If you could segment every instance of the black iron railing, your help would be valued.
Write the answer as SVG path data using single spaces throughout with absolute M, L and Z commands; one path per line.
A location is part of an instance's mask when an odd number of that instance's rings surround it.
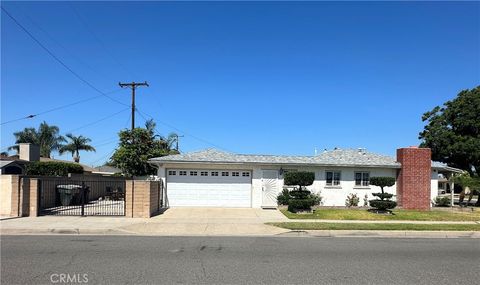
M 56 177 L 39 178 L 39 215 L 46 215 L 75 216 L 125 216 L 125 191 L 126 184 L 124 179 L 100 180 L 84 180 Z

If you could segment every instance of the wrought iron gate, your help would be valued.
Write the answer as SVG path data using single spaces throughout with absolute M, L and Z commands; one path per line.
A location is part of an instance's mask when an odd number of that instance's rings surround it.
M 39 197 L 39 215 L 46 215 L 73 216 L 125 216 L 125 191 L 126 183 L 123 178 L 115 179 L 113 178 L 93 180 L 86 179 L 82 180 L 66 178 L 49 177 L 47 178 L 43 177 L 39 179 L 38 191 Z

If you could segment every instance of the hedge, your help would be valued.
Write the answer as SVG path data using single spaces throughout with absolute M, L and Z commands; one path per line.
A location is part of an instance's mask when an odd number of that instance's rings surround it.
M 299 171 L 297 172 L 288 172 L 284 174 L 284 183 L 285 185 L 296 186 L 300 186 L 300 190 L 305 186 L 307 186 L 312 185 L 315 179 L 315 173 L 313 172 L 307 172 Z
M 61 162 L 44 162 L 38 161 L 27 164 L 26 170 L 26 174 L 29 175 L 53 176 L 68 176 L 69 173 L 76 173 L 83 174 L 83 168 L 80 164 Z

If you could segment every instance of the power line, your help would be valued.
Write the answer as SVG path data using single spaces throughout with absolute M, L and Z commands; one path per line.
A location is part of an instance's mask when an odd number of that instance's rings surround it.
M 49 39 L 55 43 L 64 50 L 68 54 L 73 58 L 79 63 L 85 66 L 89 69 L 94 72 L 101 73 L 103 77 L 104 76 L 107 76 L 113 79 L 112 75 L 96 69 L 89 64 L 83 60 L 78 57 L 75 53 L 71 51 L 64 45 L 53 37 L 49 32 L 44 29 L 35 21 L 29 15 L 24 13 L 25 17 L 29 20 L 31 24 L 46 35 Z
M 87 124 L 81 126 L 66 132 L 67 133 L 71 133 L 80 129 L 82 129 L 89 126 L 93 125 L 110 118 L 123 112 L 129 109 L 130 108 L 125 108 L 119 111 L 102 118 Z
M 31 114 L 27 116 L 15 119 L 8 121 L 2 122 L 0 125 L 2 125 L 22 120 L 27 119 L 29 119 L 42 115 L 52 112 L 70 107 L 76 105 L 96 99 L 101 97 L 105 97 L 102 95 L 98 95 L 96 96 L 95 96 L 84 99 L 70 103 L 66 104 L 50 109 L 34 114 Z M 116 90 L 108 92 L 105 94 L 110 94 L 118 92 L 122 90 L 123 89 L 116 89 Z
M 105 93 L 96 87 L 88 81 L 82 77 L 72 69 L 60 59 L 51 51 L 44 45 L 18 21 L 2 6 L 1 8 L 4 13 L 12 20 L 13 20 L 18 27 L 19 27 L 31 38 L 41 47 L 53 58 L 61 65 L 78 79 L 95 91 L 108 98 L 113 101 L 122 105 L 128 106 L 128 105 L 114 98 L 109 96 Z
M 197 136 L 193 135 L 178 128 L 174 126 L 167 123 L 163 122 L 159 120 L 154 120 L 159 123 L 166 126 L 179 132 L 189 136 L 197 140 L 215 147 L 222 150 L 228 151 L 232 152 L 231 151 L 218 145 L 208 141 L 204 139 Z M 154 119 L 153 116 L 150 115 L 146 113 L 143 113 L 137 108 L 138 113 L 146 120 L 147 120 L 144 114 L 150 117 L 150 118 Z M 158 132 L 157 133 L 160 135 Z
M 69 5 L 72 10 L 79 20 L 80 24 L 81 23 L 97 42 L 104 50 L 107 55 L 130 76 L 132 76 L 132 72 L 125 67 L 115 56 L 114 53 L 108 50 L 106 44 L 97 35 L 84 18 L 74 6 L 70 2 Z

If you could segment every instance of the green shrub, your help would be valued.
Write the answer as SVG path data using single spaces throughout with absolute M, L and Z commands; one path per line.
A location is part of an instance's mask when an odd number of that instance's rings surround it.
M 352 193 L 348 195 L 345 201 L 345 206 L 348 207 L 355 207 L 359 205 L 360 199 L 357 194 L 353 193 Z
M 393 194 L 387 193 L 372 193 L 373 196 L 381 198 L 380 199 L 380 200 L 391 199 L 393 196 Z
M 288 205 L 288 203 L 290 199 L 290 195 L 288 189 L 283 189 L 281 193 L 277 196 L 277 204 L 280 205 Z
M 310 210 L 312 206 L 314 206 L 316 201 L 314 198 L 309 196 L 304 199 L 291 199 L 289 200 L 288 209 L 291 212 L 296 212 L 300 210 Z
M 370 200 L 370 206 L 380 211 L 384 211 L 395 208 L 397 205 L 398 204 L 394 201 L 386 200 Z
M 284 174 L 284 184 L 286 185 L 295 186 L 299 186 L 299 190 L 303 190 L 305 186 L 307 186 L 312 185 L 315 179 L 315 174 L 314 172 L 296 171 L 294 172 L 288 172 Z
M 76 173 L 83 174 L 83 168 L 80 164 L 61 162 L 56 162 L 52 161 L 46 162 L 36 161 L 38 162 L 32 162 L 28 164 L 26 168 L 26 175 L 53 176 L 68 176 L 69 173 Z
M 371 207 L 375 208 L 380 211 L 384 211 L 395 208 L 398 204 L 394 201 L 389 200 L 393 197 L 393 194 L 387 193 L 384 192 L 384 187 L 390 187 L 394 185 L 396 181 L 394 177 L 370 177 L 370 184 L 375 186 L 379 186 L 381 189 L 381 193 L 373 193 L 372 195 L 381 198 L 379 199 L 369 201 Z
M 435 206 L 440 207 L 449 207 L 451 204 L 451 198 L 448 196 L 437 196 L 435 199 Z
M 371 177 L 369 181 L 371 182 L 368 182 L 372 185 L 381 187 L 383 193 L 383 188 L 386 187 L 390 187 L 394 185 L 396 181 L 394 177 Z
M 308 197 L 312 193 L 308 190 L 291 190 L 293 191 L 289 191 L 290 196 L 294 199 L 304 199 Z
M 317 206 L 321 204 L 323 198 L 320 194 L 316 194 L 312 193 L 311 195 L 310 193 L 310 197 L 314 200 L 314 206 Z

